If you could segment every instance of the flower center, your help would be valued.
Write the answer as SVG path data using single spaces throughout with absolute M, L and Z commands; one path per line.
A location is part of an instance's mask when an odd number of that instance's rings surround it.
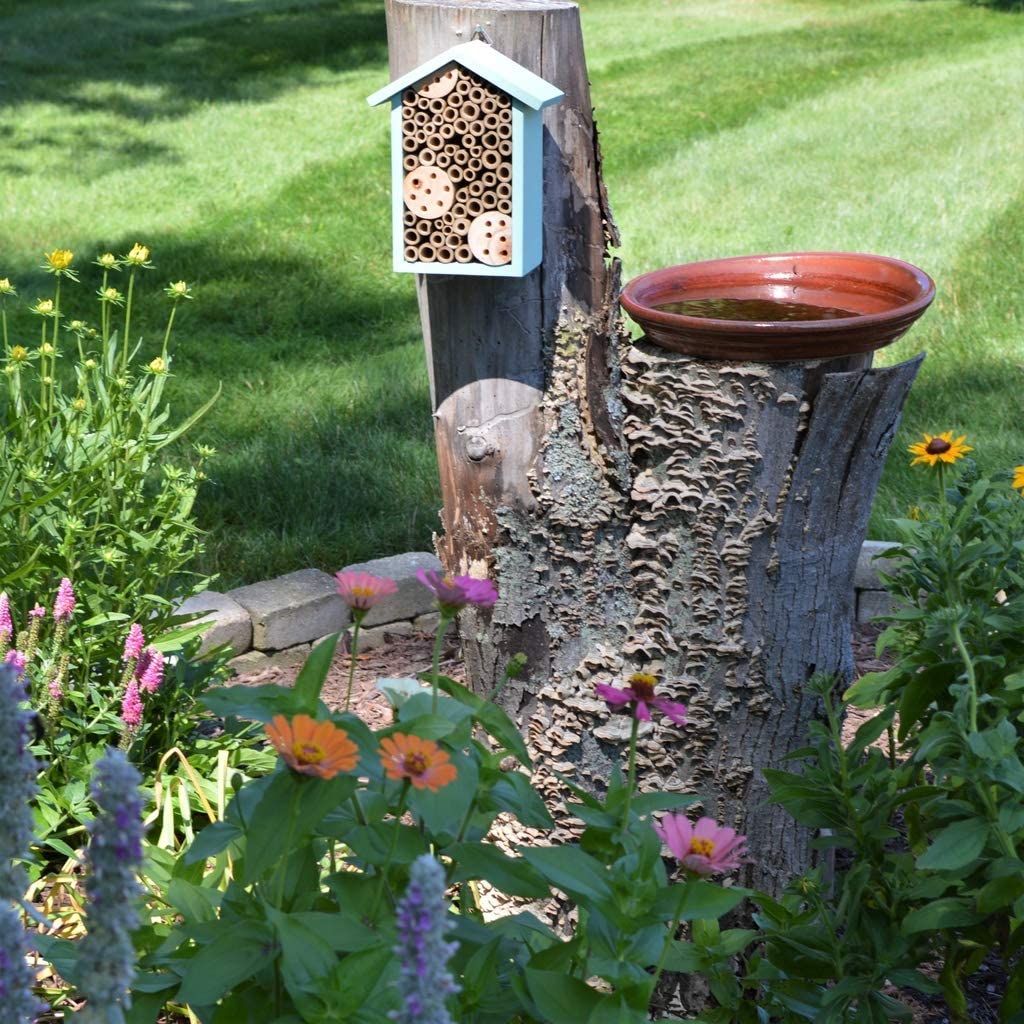
M 404 772 L 409 775 L 418 777 L 425 773 L 428 767 L 428 763 L 426 757 L 420 753 L 410 753 L 405 756 L 403 764 Z
M 318 764 L 322 762 L 325 756 L 324 751 L 320 746 L 312 742 L 306 741 L 296 741 L 293 745 L 293 752 L 297 760 L 302 764 Z
M 952 446 L 950 443 L 940 437 L 934 437 L 928 444 L 925 449 L 926 453 L 933 455 L 940 455 L 950 450 Z
M 358 597 L 365 598 L 369 598 L 375 596 L 375 591 L 373 587 L 367 586 L 354 586 L 350 589 L 352 594 Z
M 715 845 L 711 839 L 699 837 L 695 837 L 691 839 L 690 847 L 691 853 L 704 856 L 709 857 L 714 853 Z
M 635 673 L 629 677 L 628 684 L 634 695 L 635 699 L 646 702 L 653 700 L 655 695 L 654 688 L 656 681 L 656 677 L 647 673 Z

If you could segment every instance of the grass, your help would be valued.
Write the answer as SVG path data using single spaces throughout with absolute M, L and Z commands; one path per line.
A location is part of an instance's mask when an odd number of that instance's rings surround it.
M 412 277 L 390 273 L 387 118 L 364 99 L 387 80 L 382 4 L 365 0 L 7 0 L 0 37 L 0 269 L 29 301 L 48 292 L 38 265 L 43 248 L 69 246 L 84 260 L 143 241 L 158 263 L 138 320 L 156 353 L 164 310 L 157 297 L 167 280 L 189 279 L 198 299 L 179 315 L 172 396 L 182 416 L 223 382 L 225 394 L 195 436 L 220 450 L 198 514 L 209 535 L 207 562 L 228 586 L 315 564 L 327 570 L 386 553 L 429 546 L 439 500 L 426 375 Z M 918 263 L 937 279 L 939 298 L 924 320 L 883 360 L 929 351 L 886 470 L 871 532 L 884 536 L 884 518 L 917 500 L 924 482 L 902 451 L 921 431 L 966 431 L 985 471 L 1024 462 L 1024 429 L 1017 411 L 1024 375 L 1019 257 L 1024 239 L 1024 107 L 1024 17 L 946 0 L 805 0 L 583 0 L 583 23 L 612 204 L 623 233 L 625 274 L 693 259 L 760 251 L 833 248 L 882 252 Z M 83 299 L 99 281 L 86 274 Z

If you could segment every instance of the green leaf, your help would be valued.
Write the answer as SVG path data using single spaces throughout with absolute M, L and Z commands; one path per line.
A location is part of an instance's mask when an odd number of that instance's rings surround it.
M 487 843 L 480 844 L 460 843 L 445 848 L 445 854 L 453 859 L 456 867 L 452 881 L 483 879 L 495 886 L 503 893 L 532 899 L 546 898 L 551 894 L 543 877 L 525 859 L 509 857 L 495 845 Z
M 189 865 L 215 857 L 234 842 L 242 837 L 242 830 L 229 821 L 220 821 L 210 824 L 201 830 L 183 856 L 183 864 Z
M 528 768 L 531 764 L 527 749 L 521 733 L 505 712 L 491 702 L 484 700 L 460 684 L 442 675 L 439 679 L 440 688 L 456 700 L 472 709 L 475 717 L 499 743 Z
M 528 777 L 520 771 L 503 772 L 483 801 L 483 806 L 493 805 L 497 809 L 507 811 L 515 815 L 521 823 L 530 827 L 549 828 L 553 826 L 553 820 L 543 800 L 533 787 Z
M 930 846 L 916 861 L 917 869 L 947 871 L 962 868 L 977 858 L 983 849 L 989 832 L 989 825 L 985 820 L 975 818 L 955 822 L 938 831 Z
M 288 991 L 295 998 L 299 993 L 312 989 L 318 980 L 327 976 L 337 964 L 337 958 L 329 943 L 305 920 L 267 906 L 265 911 L 279 941 L 281 952 L 281 973 Z
M 657 904 L 659 913 L 667 920 L 674 918 L 678 913 L 680 921 L 716 920 L 734 908 L 749 894 L 748 890 L 736 887 L 726 888 L 702 879 L 694 879 L 664 887 L 658 897 Z
M 340 633 L 334 633 L 322 640 L 311 652 L 296 679 L 293 690 L 300 706 L 309 715 L 316 716 L 320 695 L 334 656 Z
M 1024 894 L 1024 875 L 1016 874 L 993 879 L 984 885 L 977 895 L 977 910 L 983 914 L 991 914 L 1010 907 Z
M 547 880 L 551 885 L 571 896 L 586 901 L 592 900 L 600 902 L 612 898 L 608 874 L 603 864 L 573 845 L 551 847 L 533 847 L 521 848 L 522 854 Z
M 944 897 L 936 900 L 907 914 L 900 929 L 905 936 L 925 931 L 937 931 L 942 929 L 963 927 L 975 924 L 984 919 L 984 915 L 976 913 L 966 899 L 955 897 Z
M 588 1020 L 601 1001 L 601 995 L 582 981 L 562 974 L 526 968 L 525 975 L 528 992 L 538 1007 L 546 1024 L 580 1024 Z
M 212 1005 L 238 984 L 254 975 L 273 961 L 277 954 L 273 931 L 266 923 L 246 920 L 225 928 L 209 945 L 205 946 L 188 962 L 177 997 L 182 1002 L 199 1006 Z
M 302 701 L 293 689 L 274 685 L 240 686 L 210 689 L 199 697 L 199 702 L 221 717 L 233 717 L 269 723 L 275 715 L 281 714 L 289 717 L 305 711 Z

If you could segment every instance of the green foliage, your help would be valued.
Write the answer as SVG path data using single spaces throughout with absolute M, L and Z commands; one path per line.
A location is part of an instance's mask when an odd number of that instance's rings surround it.
M 167 347 L 177 303 L 190 297 L 183 282 L 165 289 L 172 302 L 160 355 L 142 367 L 133 362 L 140 346 L 129 337 L 136 278 L 151 268 L 148 250 L 138 245 L 125 257 L 102 256 L 102 282 L 99 292 L 99 328 L 65 317 L 66 290 L 77 281 L 68 250 L 55 250 L 46 260 L 59 255 L 51 296 L 30 307 L 38 315 L 39 343 L 30 350 L 8 336 L 7 305 L 15 300 L 11 283 L 0 297 L 4 361 L 0 397 L 0 590 L 15 588 L 31 602 L 43 600 L 62 577 L 74 581 L 81 619 L 90 624 L 146 622 L 148 632 L 158 637 L 174 624 L 174 600 L 203 589 L 210 580 L 186 571 L 201 550 L 201 535 L 194 522 L 193 504 L 211 450 L 198 445 L 190 460 L 168 456 L 166 450 L 209 410 L 214 399 L 174 427 L 163 397 L 172 360 Z M 118 629 L 78 631 L 72 638 L 70 674 L 86 689 L 92 666 L 111 675 L 121 650 Z M 122 292 L 111 283 L 122 270 L 128 276 Z
M 773 796 L 802 825 L 822 831 L 818 846 L 845 851 L 852 864 L 839 873 L 830 897 L 818 876 L 798 881 L 780 901 L 763 901 L 758 921 L 765 933 L 764 955 L 753 961 L 749 984 L 761 990 L 764 1001 L 808 1021 L 909 1020 L 909 1012 L 882 991 L 886 981 L 924 991 L 942 990 L 953 1022 L 969 1021 L 964 981 L 991 953 L 1000 956 L 1011 982 L 1002 996 L 1000 1021 L 1017 1021 L 1024 1012 L 1024 861 L 1024 533 L 1024 501 L 1003 481 L 976 480 L 970 467 L 952 488 L 940 490 L 940 503 L 925 508 L 921 519 L 896 522 L 903 546 L 886 554 L 897 563 L 885 583 L 901 601 L 878 645 L 899 654 L 893 668 L 858 679 L 841 702 L 834 700 L 828 679 L 815 684 L 825 706 L 827 724 L 814 726 L 809 747 L 794 754 L 802 770 L 767 772 Z M 844 746 L 840 720 L 849 706 L 878 710 Z M 942 965 L 937 985 L 919 972 L 924 964 Z M 885 751 L 876 744 L 886 734 Z

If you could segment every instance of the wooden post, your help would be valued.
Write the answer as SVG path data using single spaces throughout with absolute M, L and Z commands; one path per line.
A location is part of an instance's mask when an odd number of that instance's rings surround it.
M 502 696 L 508 707 L 527 712 L 540 687 L 571 672 L 599 644 L 617 645 L 633 615 L 623 541 L 627 531 L 629 472 L 614 391 L 618 372 L 618 267 L 608 260 L 607 248 L 618 241 L 603 187 L 577 6 L 564 0 L 386 0 L 392 78 L 396 78 L 448 48 L 470 39 L 478 25 L 499 51 L 564 91 L 566 97 L 544 111 L 544 252 L 542 266 L 521 279 L 418 276 L 418 294 L 428 358 L 444 506 L 438 552 L 449 572 L 487 574 L 497 578 L 501 599 L 488 626 L 465 614 L 460 623 L 472 684 L 485 693 L 500 680 L 509 657 L 522 650 L 528 657 L 528 672 Z

